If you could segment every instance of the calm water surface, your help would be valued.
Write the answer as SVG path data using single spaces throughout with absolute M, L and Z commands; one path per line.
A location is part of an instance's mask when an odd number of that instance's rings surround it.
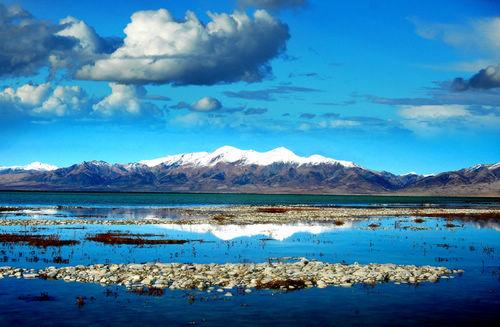
M 341 226 L 322 224 L 296 224 L 288 225 L 262 224 L 245 226 L 183 225 L 105 226 L 100 225 L 70 226 L 0 227 L 0 233 L 25 232 L 44 235 L 57 234 L 63 239 L 81 240 L 79 245 L 47 249 L 0 243 L 0 265 L 27 267 L 61 266 L 100 263 L 184 262 L 189 263 L 264 262 L 269 258 L 286 256 L 303 257 L 329 262 L 366 263 L 428 264 L 464 269 L 465 273 L 452 279 L 443 279 L 434 284 L 404 285 L 382 284 L 371 287 L 359 285 L 347 288 L 308 289 L 290 292 L 255 291 L 249 294 L 233 292 L 235 296 L 228 298 L 218 294 L 195 291 L 167 291 L 160 298 L 131 294 L 121 287 L 103 287 L 99 285 L 38 280 L 0 279 L 0 325 L 53 326 L 57 325 L 80 326 L 115 325 L 140 326 L 184 326 L 189 325 L 212 326 L 228 325 L 265 326 L 313 325 L 332 326 L 361 325 L 381 326 L 464 325 L 494 325 L 500 317 L 500 225 L 497 221 L 476 222 L 456 220 L 452 222 L 456 227 L 447 227 L 447 220 L 426 218 L 423 223 L 416 223 L 412 217 L 384 217 L 380 219 L 347 222 Z M 84 206 L 93 201 L 91 209 L 79 208 L 28 208 L 20 214 L 0 213 L 0 219 L 68 219 L 85 214 L 91 219 L 102 216 L 123 217 L 143 217 L 155 211 L 139 203 L 148 197 L 159 198 L 150 202 L 152 206 L 223 204 L 233 203 L 225 196 L 226 202 L 199 200 L 206 197 L 219 199 L 219 195 L 197 195 L 189 201 L 179 195 L 146 195 L 128 194 L 125 202 L 120 195 L 83 194 L 79 201 L 78 194 L 44 194 L 37 198 L 37 193 L 1 193 L 0 200 L 4 205 Z M 151 233 L 163 238 L 197 240 L 183 245 L 119 246 L 105 245 L 85 240 L 86 236 L 110 230 L 137 233 Z M 241 196 L 230 196 L 236 203 L 294 203 L 291 196 Z M 301 203 L 328 205 L 341 205 L 338 198 L 297 196 Z M 495 204 L 497 200 L 479 199 L 476 203 L 469 199 L 453 199 L 445 205 L 473 206 Z M 350 197 L 341 204 L 370 205 L 392 205 L 397 202 L 373 200 L 366 202 Z M 47 292 L 52 300 L 43 302 L 33 301 L 33 297 Z M 76 296 L 84 296 L 87 300 L 82 308 L 75 304 Z M 426 202 L 417 197 L 405 205 L 440 202 Z M 376 221 L 381 226 L 375 229 L 367 227 Z M 163 196 L 178 199 L 169 203 Z
M 58 192 L 16 192 L 0 191 L 0 205 L 15 205 L 24 206 L 28 205 L 77 206 L 107 207 L 111 206 L 122 207 L 192 206 L 197 205 L 262 205 L 293 204 L 342 206 L 457 206 L 461 207 L 474 206 L 500 206 L 500 198 L 462 197 L 438 197 L 416 196 L 365 196 L 321 195 L 281 195 L 245 194 L 202 194 L 158 193 L 90 193 Z

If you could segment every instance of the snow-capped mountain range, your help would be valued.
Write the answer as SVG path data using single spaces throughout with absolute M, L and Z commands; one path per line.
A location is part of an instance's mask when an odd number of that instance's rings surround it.
M 0 166 L 0 170 L 23 170 L 27 171 L 29 170 L 42 171 L 50 171 L 58 169 L 58 167 L 57 166 L 39 162 L 37 161 L 36 161 L 29 164 L 22 166 Z
M 302 157 L 297 155 L 285 147 L 279 147 L 266 152 L 260 152 L 252 150 L 243 150 L 230 146 L 223 146 L 212 152 L 198 152 L 178 154 L 149 160 L 143 160 L 136 163 L 127 164 L 126 166 L 132 168 L 136 167 L 140 164 L 150 167 L 154 167 L 160 165 L 164 165 L 208 167 L 215 166 L 220 163 L 229 163 L 241 165 L 254 165 L 265 166 L 277 163 L 282 163 L 302 165 L 336 164 L 345 167 L 358 167 L 353 162 L 333 159 L 318 155 L 312 155 L 308 157 Z M 0 170 L 5 170 L 9 169 L 16 170 L 24 170 L 51 171 L 59 168 L 56 166 L 39 162 L 34 162 L 23 166 L 0 166 Z M 96 164 L 111 165 L 106 162 L 102 161 L 91 161 Z
M 338 160 L 318 155 L 312 155 L 308 157 L 302 157 L 297 155 L 285 147 L 279 147 L 266 152 L 259 152 L 252 150 L 243 150 L 230 146 L 223 146 L 212 152 L 198 152 L 174 155 L 164 157 L 151 160 L 144 160 L 139 163 L 152 167 L 162 164 L 167 165 L 177 165 L 206 166 L 214 166 L 220 163 L 235 163 L 241 165 L 256 165 L 265 166 L 277 163 L 285 163 L 301 165 L 336 164 L 346 167 L 357 167 L 353 162 Z
M 500 195 L 500 164 L 478 165 L 460 170 L 431 175 L 420 175 L 412 173 L 403 175 L 396 175 L 388 172 L 371 170 L 359 166 L 352 162 L 333 159 L 318 155 L 302 157 L 283 147 L 264 152 L 249 150 L 242 150 L 229 146 L 224 146 L 212 152 L 199 152 L 173 155 L 155 159 L 126 164 L 112 164 L 102 161 L 90 161 L 62 168 L 37 162 L 24 166 L 0 167 L 0 190 L 64 190 L 177 192 L 229 192 L 268 193 L 321 193 L 344 194 L 375 194 L 398 193 L 458 195 Z

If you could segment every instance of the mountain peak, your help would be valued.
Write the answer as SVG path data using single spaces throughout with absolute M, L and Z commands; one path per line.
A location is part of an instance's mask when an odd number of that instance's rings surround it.
M 241 150 L 235 147 L 227 145 L 220 147 L 215 150 L 214 153 L 221 153 L 228 152 L 241 151 Z
M 266 152 L 260 152 L 253 150 L 242 150 L 232 146 L 223 146 L 211 152 L 197 152 L 173 155 L 151 160 L 144 160 L 139 162 L 151 167 L 159 165 L 170 165 L 209 166 L 214 166 L 220 163 L 229 163 L 245 165 L 255 165 L 266 166 L 275 163 L 286 163 L 300 165 L 337 164 L 349 168 L 357 167 L 354 163 L 325 157 L 318 155 L 314 155 L 307 157 L 300 157 L 290 150 L 284 147 L 279 147 Z
M 108 166 L 112 165 L 107 162 L 102 160 L 92 160 L 90 161 L 85 161 L 81 163 L 84 165 L 101 166 Z
M 284 147 L 278 147 L 274 149 L 267 152 L 269 154 L 273 154 L 285 156 L 296 156 L 296 154 L 290 150 Z
M 6 170 L 10 169 L 15 170 L 25 170 L 46 171 L 50 171 L 58 169 L 58 167 L 53 165 L 47 164 L 36 161 L 29 164 L 22 166 L 0 166 L 0 170 Z

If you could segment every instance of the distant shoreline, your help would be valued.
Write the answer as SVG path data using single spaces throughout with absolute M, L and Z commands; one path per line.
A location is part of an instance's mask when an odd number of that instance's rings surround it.
M 481 194 L 462 194 L 416 193 L 405 193 L 395 192 L 366 194 L 362 193 L 325 193 L 305 192 L 301 193 L 275 192 L 198 192 L 194 191 L 190 192 L 170 191 L 137 191 L 103 190 L 51 190 L 29 189 L 0 189 L 0 193 L 6 193 L 10 192 L 15 193 L 65 193 L 88 194 L 96 194 L 100 193 L 109 194 L 145 194 L 192 195 L 252 195 L 299 196 L 310 196 L 343 197 L 398 197 L 402 198 L 407 197 L 438 198 L 452 198 L 459 199 L 474 198 L 497 199 L 500 201 L 500 194 L 493 194 L 489 193 Z

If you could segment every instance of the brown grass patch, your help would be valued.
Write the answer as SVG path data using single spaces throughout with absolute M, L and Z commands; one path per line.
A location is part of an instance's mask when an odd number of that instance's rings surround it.
M 159 297 L 164 295 L 164 290 L 160 288 L 154 287 L 144 287 L 142 288 L 134 288 L 129 290 L 130 293 L 135 293 L 133 294 L 139 295 L 154 296 Z
M 136 245 L 149 245 L 172 244 L 183 244 L 189 242 L 189 240 L 162 239 L 148 239 L 144 237 L 149 237 L 154 234 L 136 234 L 116 233 L 108 232 L 106 233 L 101 233 L 89 236 L 86 237 L 86 240 L 108 244 L 115 245 L 113 244 Z
M 41 235 L 19 234 L 0 234 L 0 243 L 17 243 L 26 244 L 31 246 L 44 247 L 55 246 L 59 246 L 74 245 L 79 244 L 79 241 L 73 240 L 60 240 L 58 235 Z
M 468 219 L 473 220 L 494 219 L 500 219 L 500 211 L 496 211 L 477 213 L 460 213 L 440 212 L 430 213 L 420 212 L 416 212 L 411 215 L 417 216 L 428 217 L 435 217 L 455 219 Z
M 69 259 L 65 259 L 60 256 L 57 256 L 52 258 L 52 263 L 59 264 L 67 264 L 69 263 Z
M 137 233 L 131 233 L 115 231 L 107 231 L 107 232 L 103 234 L 111 234 L 116 237 L 159 237 L 164 235 L 159 234 L 147 233 L 141 233 L 143 234 Z
M 14 207 L 0 207 L 0 212 L 11 212 L 20 211 L 21 209 L 22 208 Z
M 256 286 L 257 289 L 289 289 L 291 285 L 292 289 L 298 289 L 305 288 L 306 286 L 305 282 L 302 280 L 287 279 L 285 280 L 273 280 L 269 282 L 263 283 L 259 281 Z
M 212 219 L 219 223 L 222 223 L 226 221 L 231 218 L 233 218 L 236 216 L 232 214 L 228 214 L 220 213 L 213 216 Z
M 276 208 L 270 207 L 268 208 L 257 208 L 256 212 L 267 213 L 285 213 L 289 211 L 289 209 L 287 208 Z
M 266 213 L 285 213 L 291 211 L 315 211 L 319 210 L 319 208 L 309 207 L 262 207 L 256 209 L 257 212 Z

